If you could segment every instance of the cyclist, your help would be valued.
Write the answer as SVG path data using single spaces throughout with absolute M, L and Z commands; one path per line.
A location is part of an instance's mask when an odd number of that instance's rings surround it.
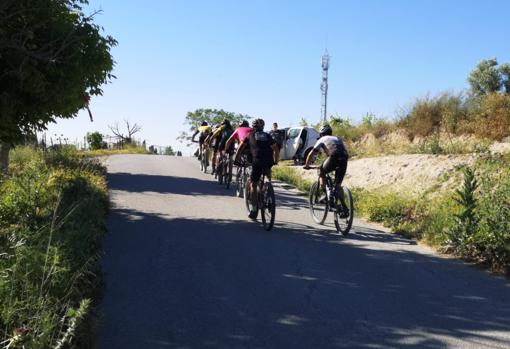
M 320 165 L 320 169 L 321 187 L 325 190 L 326 174 L 335 171 L 335 185 L 338 192 L 343 193 L 340 189 L 342 183 L 346 172 L 348 160 L 348 152 L 343 142 L 339 137 L 333 136 L 331 127 L 326 123 L 320 130 L 320 137 L 317 141 L 312 151 L 308 155 L 305 162 L 304 168 L 308 169 L 314 158 L 319 151 L 324 151 L 327 156 L 326 160 Z M 346 206 L 342 194 L 340 197 L 343 208 L 343 215 L 350 214 L 344 210 L 346 210 Z
M 239 158 L 245 148 L 248 147 L 252 157 L 252 169 L 250 177 L 250 182 L 252 209 L 248 216 L 253 219 L 257 216 L 258 210 L 258 204 L 257 200 L 258 194 L 258 182 L 263 174 L 267 176 L 270 180 L 272 166 L 278 162 L 279 151 L 274 141 L 270 135 L 263 131 L 264 127 L 264 120 L 259 118 L 254 120 L 252 123 L 252 130 L 241 143 L 241 144 L 236 155 L 236 162 L 239 162 Z
M 226 143 L 225 147 L 228 149 L 233 142 L 237 141 L 238 145 L 242 142 L 252 129 L 252 128 L 249 127 L 249 124 L 247 120 L 243 120 L 238 127 L 229 138 Z
M 222 124 L 216 124 L 212 131 L 206 139 L 206 143 L 213 149 L 212 162 L 212 174 L 214 175 L 216 172 L 216 161 L 219 145 L 219 144 L 221 140 L 219 136 L 221 133 L 223 126 Z
M 219 140 L 218 153 L 217 166 L 220 166 L 222 162 L 223 156 L 228 152 L 229 156 L 233 154 L 233 148 L 230 144 L 227 148 L 227 142 L 233 133 L 234 132 L 231 124 L 229 119 L 223 119 L 221 131 L 218 136 Z
M 196 142 L 195 139 L 196 135 L 199 134 L 199 142 L 198 140 L 199 146 L 199 160 L 200 160 L 203 153 L 203 146 L 205 141 L 207 137 L 212 131 L 211 127 L 210 127 L 206 121 L 203 121 L 192 136 L 192 142 Z
M 228 119 L 224 119 L 220 125 L 213 131 L 209 138 L 209 144 L 213 144 L 212 145 L 214 151 L 212 165 L 213 169 L 213 173 L 216 173 L 219 163 L 219 159 L 221 162 L 221 156 L 225 146 L 225 144 L 229 137 L 233 133 L 232 127 Z

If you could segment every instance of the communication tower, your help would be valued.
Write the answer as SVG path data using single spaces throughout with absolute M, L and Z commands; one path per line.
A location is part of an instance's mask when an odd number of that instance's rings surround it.
M 328 74 L 330 57 L 328 53 L 327 48 L 321 59 L 322 71 L 322 80 L 320 88 L 321 88 L 321 118 L 323 124 L 327 122 L 327 103 L 328 81 Z

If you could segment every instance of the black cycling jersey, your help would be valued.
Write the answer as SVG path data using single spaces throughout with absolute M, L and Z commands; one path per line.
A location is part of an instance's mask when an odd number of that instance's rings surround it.
M 251 131 L 246 137 L 253 160 L 253 162 L 257 162 L 272 163 L 273 159 L 273 154 L 272 145 L 276 143 L 271 136 L 267 133 L 263 131 Z

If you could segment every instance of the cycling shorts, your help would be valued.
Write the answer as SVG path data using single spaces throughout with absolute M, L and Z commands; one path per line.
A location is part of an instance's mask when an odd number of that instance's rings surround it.
M 273 161 L 259 161 L 255 160 L 252 164 L 252 169 L 250 177 L 253 182 L 258 182 L 263 174 L 269 177 L 271 176 L 271 169 L 273 165 Z
M 345 176 L 347 167 L 348 160 L 344 157 L 340 156 L 336 154 L 332 154 L 322 163 L 320 167 L 321 173 L 326 174 L 335 171 L 335 183 L 341 184 Z

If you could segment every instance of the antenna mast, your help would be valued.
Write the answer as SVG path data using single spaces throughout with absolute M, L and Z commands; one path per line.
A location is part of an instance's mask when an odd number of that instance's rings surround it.
M 328 53 L 327 48 L 321 59 L 322 69 L 322 80 L 320 88 L 321 90 L 321 116 L 322 122 L 324 125 L 327 121 L 327 103 L 328 81 L 328 74 L 330 57 Z

